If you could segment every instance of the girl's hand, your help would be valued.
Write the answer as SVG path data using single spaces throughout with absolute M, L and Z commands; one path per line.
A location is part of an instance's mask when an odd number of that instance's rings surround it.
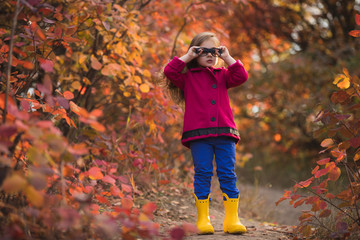
M 224 59 L 230 56 L 230 55 L 228 50 L 226 46 L 221 46 L 217 48 L 221 49 L 222 52 L 220 56 L 219 57 L 224 60 L 226 60 Z
M 222 50 L 222 51 L 221 55 L 219 57 L 228 65 L 230 65 L 236 62 L 236 60 L 230 55 L 228 50 L 227 47 L 223 46 L 221 46 L 218 48 Z
M 192 46 L 188 51 L 186 54 L 181 57 L 180 56 L 180 60 L 185 61 L 183 62 L 187 63 L 189 62 L 195 58 L 196 58 L 201 54 L 202 50 L 200 49 L 199 48 L 199 53 L 196 53 L 196 49 L 201 47 L 197 46 Z
M 187 54 L 190 58 L 195 59 L 193 58 L 199 57 L 202 52 L 202 49 L 198 46 L 193 46 L 188 50 Z M 196 54 L 196 49 L 199 48 L 199 52 L 197 53 Z

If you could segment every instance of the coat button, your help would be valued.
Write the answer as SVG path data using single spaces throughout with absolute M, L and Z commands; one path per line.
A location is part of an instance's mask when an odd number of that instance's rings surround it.
M 213 84 L 212 87 L 214 89 L 218 88 L 217 87 L 217 84 Z
M 215 105 L 217 103 L 215 102 L 217 101 L 213 100 L 212 99 L 211 104 Z
M 215 121 L 215 117 L 212 117 L 211 120 L 213 123 Z

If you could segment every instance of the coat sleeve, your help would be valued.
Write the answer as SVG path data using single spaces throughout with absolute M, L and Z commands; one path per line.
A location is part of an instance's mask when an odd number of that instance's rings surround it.
M 248 77 L 248 74 L 244 67 L 240 62 L 241 61 L 236 61 L 236 62 L 229 66 L 226 71 L 225 75 L 226 83 L 227 88 L 230 88 L 238 86 L 242 84 L 247 81 Z
M 171 81 L 174 85 L 182 90 L 184 90 L 185 81 L 184 74 L 181 73 L 184 68 L 186 65 L 186 63 L 181 60 L 177 57 L 176 56 L 165 66 L 164 71 L 165 76 Z

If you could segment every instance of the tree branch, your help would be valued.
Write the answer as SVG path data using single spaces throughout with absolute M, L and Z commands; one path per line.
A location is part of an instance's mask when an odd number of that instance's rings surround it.
M 10 41 L 10 46 L 8 54 L 9 55 L 8 60 L 7 72 L 6 77 L 6 84 L 5 97 L 5 101 L 3 115 L 3 123 L 6 123 L 7 108 L 8 102 L 8 97 L 10 90 L 10 79 L 11 71 L 12 55 L 14 42 L 14 38 L 15 30 L 17 23 L 17 19 L 18 15 L 22 9 L 21 7 L 19 10 L 19 4 L 20 0 L 17 0 L 15 9 L 11 32 Z

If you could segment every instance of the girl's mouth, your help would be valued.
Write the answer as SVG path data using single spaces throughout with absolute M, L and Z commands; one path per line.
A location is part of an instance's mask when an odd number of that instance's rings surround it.
M 207 60 L 207 63 L 212 63 L 212 60 Z

